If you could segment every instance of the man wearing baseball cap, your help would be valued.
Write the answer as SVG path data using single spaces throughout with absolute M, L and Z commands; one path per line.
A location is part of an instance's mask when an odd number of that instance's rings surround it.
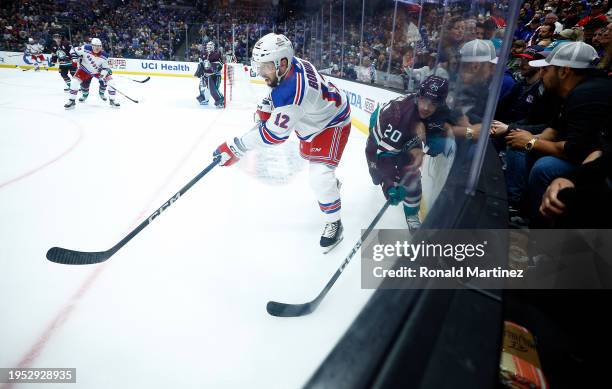
M 464 137 L 469 140 L 479 138 L 481 124 L 495 67 L 498 61 L 494 45 L 490 40 L 475 39 L 464 44 L 460 50 L 460 73 L 461 86 L 456 96 L 454 109 L 461 111 L 463 117 L 457 122 L 461 125 L 452 127 L 456 136 Z M 500 95 L 501 99 L 513 88 L 514 81 L 511 75 L 507 72 L 504 77 Z
M 537 46 L 530 46 L 521 53 L 516 56 L 520 58 L 520 63 L 519 70 L 520 78 L 508 94 L 498 102 L 495 118 L 497 120 L 493 124 L 491 133 L 494 137 L 506 133 L 508 129 L 512 129 L 513 125 L 509 127 L 503 123 L 508 123 L 512 124 L 517 122 L 528 123 L 529 127 L 525 129 L 529 129 L 533 133 L 542 131 L 547 123 L 552 119 L 553 110 L 559 110 L 559 104 L 552 105 L 548 103 L 557 103 L 558 99 L 551 98 L 550 93 L 546 94 L 541 79 L 539 68 L 530 66 L 529 62 L 535 60 L 544 59 L 542 52 L 542 48 Z M 534 131 L 535 127 L 539 129 Z
M 528 211 L 532 221 L 537 215 L 542 196 L 551 181 L 555 178 L 575 170 L 591 152 L 600 147 L 598 135 L 612 120 L 612 81 L 596 72 L 595 68 L 599 58 L 594 48 L 583 42 L 573 42 L 558 46 L 544 59 L 529 61 L 529 66 L 541 68 L 542 81 L 546 90 L 557 95 L 563 99 L 563 106 L 559 115 L 541 134 L 535 135 L 521 128 L 510 132 L 506 137 L 508 146 L 524 153 L 513 153 L 511 157 L 517 160 L 508 161 L 507 180 L 509 193 L 523 192 L 523 199 L 528 201 Z

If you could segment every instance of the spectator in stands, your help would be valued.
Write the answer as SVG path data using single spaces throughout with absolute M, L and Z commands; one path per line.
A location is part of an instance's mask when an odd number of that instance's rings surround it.
M 515 80 L 519 80 L 521 76 L 520 77 L 520 72 L 521 58 L 519 55 L 524 51 L 526 47 L 526 43 L 521 40 L 515 40 L 512 44 L 510 55 L 510 57 L 506 65 L 507 69 Z
M 606 34 L 607 28 L 608 27 L 603 27 L 595 31 L 595 32 L 592 39 L 592 46 L 595 48 L 600 56 L 603 52 L 603 43 L 601 42 L 601 38 Z
M 465 25 L 462 17 L 451 17 L 445 26 L 441 40 L 441 51 L 439 54 L 439 64 L 449 75 L 452 79 L 457 73 L 459 62 L 459 50 L 464 39 Z
M 484 23 L 482 22 L 477 22 L 476 25 L 476 30 L 474 39 L 484 39 L 485 33 Z
M 583 39 L 585 43 L 591 44 L 596 31 L 608 25 L 608 21 L 603 21 L 598 18 L 594 18 L 587 22 L 583 27 Z
M 544 55 L 548 55 L 553 49 L 559 45 L 566 43 L 574 42 L 580 40 L 580 32 L 576 29 L 564 29 L 561 33 L 557 35 L 555 40 L 552 43 L 545 47 L 543 51 Z
M 612 23 L 609 23 L 606 28 L 606 29 L 600 38 L 600 42 L 602 46 L 603 50 L 601 57 L 602 58 L 597 68 L 604 70 L 609 76 L 611 71 L 612 57 Z
M 545 16 L 544 23 L 547 24 L 551 24 L 555 26 L 554 30 L 554 34 L 558 34 L 563 30 L 563 26 L 558 20 L 558 16 L 554 13 L 550 13 Z
M 473 18 L 468 18 L 470 19 L 465 20 L 465 26 L 464 39 L 465 41 L 469 41 L 475 39 L 481 39 L 483 38 L 478 38 L 479 31 L 478 30 L 478 26 L 479 24 L 477 20 Z
M 535 46 L 526 49 L 520 56 L 521 60 L 521 77 L 506 97 L 500 99 L 490 133 L 493 138 L 493 144 L 499 152 L 506 149 L 505 135 L 510 131 L 519 128 L 526 130 L 533 134 L 540 134 L 558 114 L 561 106 L 561 99 L 553 93 L 546 91 L 542 83 L 540 70 L 529 65 L 530 61 L 544 58 L 539 47 Z M 524 152 L 510 149 L 509 148 L 506 152 L 506 160 L 514 161 L 512 156 L 508 158 L 508 154 Z M 520 199 L 521 193 L 508 192 L 511 200 L 516 198 Z
M 494 45 L 490 40 L 476 40 L 465 42 L 460 51 L 460 59 L 461 63 L 459 72 L 461 85 L 455 97 L 453 109 L 462 113 L 462 118 L 454 121 L 459 125 L 453 127 L 454 135 L 471 139 L 475 139 L 479 136 L 486 105 L 497 58 Z M 512 86 L 508 85 L 503 93 L 507 93 Z
M 482 24 L 483 28 L 483 38 L 479 38 L 481 39 L 488 40 L 492 40 L 495 36 L 496 32 L 498 31 L 498 27 L 495 21 L 491 18 L 485 20 Z
M 539 18 L 534 17 L 526 26 L 521 29 L 517 30 L 516 35 L 515 33 L 515 38 L 527 42 L 531 41 L 531 40 L 536 33 L 541 24 Z
M 531 61 L 529 66 L 542 67 L 543 84 L 547 91 L 554 93 L 564 99 L 564 104 L 559 117 L 539 135 L 535 135 L 528 131 L 521 129 L 515 130 L 506 135 L 508 147 L 518 150 L 524 150 L 525 153 L 507 154 L 508 166 L 506 176 L 509 193 L 514 194 L 520 193 L 521 197 L 517 205 L 515 197 L 513 207 L 520 206 L 520 201 L 527 201 L 527 212 L 532 222 L 536 219 L 542 196 L 553 179 L 573 171 L 584 161 L 587 156 L 599 147 L 598 135 L 612 120 L 612 81 L 593 72 L 598 58 L 595 48 L 582 42 L 574 42 L 558 46 L 543 60 Z
M 580 19 L 577 13 L 577 9 L 576 7 L 572 5 L 564 10 L 563 13 L 564 17 L 561 21 L 565 28 L 571 28 L 575 26 L 576 26 Z
M 517 55 L 520 59 L 520 80 L 516 82 L 508 94 L 499 100 L 495 117 L 500 122 L 509 123 L 517 122 L 527 117 L 532 107 L 537 105 L 538 101 L 542 98 L 543 92 L 539 68 L 530 66 L 529 62 L 535 60 L 543 59 L 544 57 L 537 47 L 528 47 L 521 53 Z M 507 130 L 507 128 L 498 128 L 498 131 L 493 131 L 491 135 L 503 135 Z
M 534 11 L 532 7 L 531 8 L 531 3 L 527 1 L 525 1 L 520 11 L 520 15 L 519 16 L 520 20 L 524 21 L 526 24 L 533 19 L 534 15 Z
M 504 18 L 504 14 L 502 9 L 497 7 L 498 6 L 493 5 L 492 10 L 492 14 L 490 18 L 491 22 L 492 20 L 496 26 L 496 28 L 505 28 L 506 26 L 506 22 Z M 487 38 L 485 39 L 489 39 L 491 38 Z
M 544 23 L 540 28 L 538 32 L 538 42 L 536 43 L 538 46 L 545 47 L 549 45 L 553 42 L 554 38 L 554 31 L 555 27 L 554 24 Z
M 555 179 L 548 187 L 542 199 L 539 210 L 542 215 L 552 220 L 554 226 L 562 228 L 612 228 L 612 222 L 612 165 L 612 131 L 608 128 L 601 136 L 601 150 L 596 150 L 587 157 L 582 165 L 573 172 Z
M 577 24 L 578 26 L 583 27 L 593 20 L 599 20 L 600 22 L 607 23 L 607 18 L 605 14 L 605 8 L 604 1 L 600 0 L 596 0 L 591 6 L 591 12 L 586 16 L 581 19 Z

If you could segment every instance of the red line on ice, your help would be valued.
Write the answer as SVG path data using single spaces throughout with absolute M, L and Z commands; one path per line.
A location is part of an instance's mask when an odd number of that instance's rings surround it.
M 51 337 L 66 321 L 78 302 L 82 297 L 90 288 L 98 277 L 107 266 L 109 262 L 106 262 L 96 267 L 66 304 L 60 310 L 53 320 L 48 324 L 42 334 L 20 361 L 16 367 L 21 369 L 30 367 L 36 358 L 37 358 L 48 343 Z M 132 224 L 132 228 L 138 223 L 153 202 L 163 189 L 172 179 L 179 169 L 191 155 L 208 132 L 206 130 L 194 143 L 190 149 L 167 177 L 150 199 L 148 203 L 138 215 Z M 0 387 L 0 389 L 12 389 L 14 384 L 10 383 Z M 210 129 L 224 111 L 222 111 L 211 123 L 208 128 Z

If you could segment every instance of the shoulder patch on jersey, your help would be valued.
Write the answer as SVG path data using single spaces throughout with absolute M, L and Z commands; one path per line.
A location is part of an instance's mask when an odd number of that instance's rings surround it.
M 83 49 L 88 51 L 92 51 L 93 52 L 92 46 L 89 44 L 87 44 L 83 46 Z

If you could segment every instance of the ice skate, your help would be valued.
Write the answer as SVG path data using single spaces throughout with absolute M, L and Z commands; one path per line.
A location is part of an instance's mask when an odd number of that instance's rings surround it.
M 343 228 L 342 224 L 340 220 L 331 223 L 327 223 L 324 228 L 320 241 L 320 245 L 323 250 L 324 255 L 329 252 L 341 242 L 343 238 Z

